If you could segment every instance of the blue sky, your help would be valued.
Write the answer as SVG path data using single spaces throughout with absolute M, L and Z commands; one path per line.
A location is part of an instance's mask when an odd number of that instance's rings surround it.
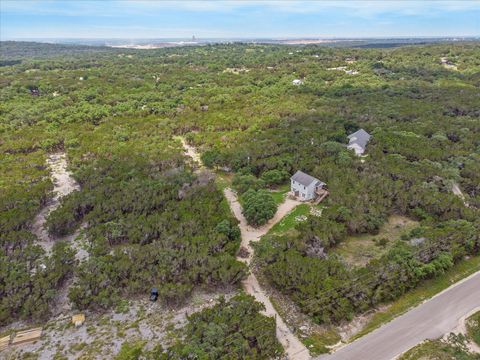
M 188 38 L 194 35 L 199 38 L 242 38 L 263 37 L 276 38 L 299 37 L 391 37 L 418 36 L 480 36 L 480 0 L 470 1 L 414 1 L 410 0 L 400 1 L 287 1 L 162 1 L 116 0 L 77 1 L 71 0 L 24 0 L 20 1 L 0 0 L 0 39 L 31 38 Z

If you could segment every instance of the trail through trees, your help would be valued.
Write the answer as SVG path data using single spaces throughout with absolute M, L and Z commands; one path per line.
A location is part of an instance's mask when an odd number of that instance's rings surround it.
M 278 340 L 282 344 L 289 359 L 302 360 L 310 359 L 309 351 L 305 346 L 294 334 L 280 316 L 273 306 L 268 295 L 260 285 L 255 275 L 251 272 L 242 284 L 246 292 L 254 297 L 265 306 L 264 314 L 276 318 L 276 335 Z M 295 208 L 300 202 L 290 199 L 286 199 L 279 207 L 274 217 L 266 224 L 260 227 L 256 228 L 249 226 L 245 218 L 242 213 L 242 209 L 235 192 L 228 188 L 225 188 L 224 193 L 232 212 L 239 221 L 239 225 L 241 232 L 241 246 L 248 251 L 248 256 L 244 257 L 238 256 L 236 260 L 241 261 L 250 266 L 253 255 L 253 250 L 251 243 L 259 240 L 264 235 L 287 214 Z M 182 145 L 184 146 L 186 154 L 202 166 L 200 156 L 193 147 L 187 145 L 184 139 L 181 138 Z
M 51 254 L 52 248 L 56 241 L 65 241 L 69 243 L 76 252 L 75 256 L 78 261 L 82 261 L 89 256 L 88 252 L 81 247 L 77 239 L 81 231 L 85 227 L 85 223 L 71 235 L 59 238 L 54 238 L 50 235 L 45 227 L 46 220 L 49 214 L 57 208 L 60 204 L 60 199 L 73 191 L 80 189 L 79 185 L 73 178 L 67 168 L 67 162 L 65 153 L 57 153 L 49 156 L 47 162 L 51 172 L 52 181 L 54 185 L 54 195 L 47 204 L 37 215 L 34 220 L 32 227 L 32 232 L 36 235 L 39 240 L 38 244 L 44 249 L 47 255 Z M 52 307 L 52 313 L 56 315 L 71 309 L 71 304 L 68 298 L 68 292 L 69 288 L 76 279 L 69 279 L 59 291 L 55 299 L 55 303 Z
M 73 234 L 62 238 L 52 238 L 45 227 L 46 220 L 49 214 L 60 205 L 60 199 L 73 191 L 81 189 L 67 169 L 67 162 L 65 153 L 59 153 L 48 156 L 47 163 L 50 168 L 52 179 L 54 186 L 54 196 L 47 204 L 37 215 L 34 220 L 32 227 L 32 232 L 36 235 L 39 240 L 38 245 L 39 243 L 48 255 L 51 251 L 55 241 L 65 241 L 70 242 L 72 246 L 76 251 L 76 256 L 79 261 L 89 256 L 86 251 L 78 246 L 78 243 L 74 241 L 80 233 L 80 229 Z

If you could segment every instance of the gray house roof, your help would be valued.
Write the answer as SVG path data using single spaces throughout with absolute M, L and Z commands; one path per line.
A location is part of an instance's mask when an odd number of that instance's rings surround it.
M 322 186 L 326 184 L 319 180 L 314 177 L 307 174 L 299 170 L 291 177 L 291 180 L 295 181 L 305 186 L 309 186 L 312 182 L 316 182 L 316 186 Z
M 371 135 L 367 133 L 364 129 L 359 129 L 359 130 L 349 135 L 348 134 L 349 141 L 349 145 L 356 144 L 357 144 L 364 149 L 366 146 L 371 137 Z

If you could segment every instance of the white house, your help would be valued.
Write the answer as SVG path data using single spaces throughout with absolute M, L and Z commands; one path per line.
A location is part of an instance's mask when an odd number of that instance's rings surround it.
M 292 82 L 293 85 L 301 85 L 303 84 L 303 80 L 299 79 L 294 79 Z
M 306 201 L 311 200 L 315 198 L 319 195 L 319 191 L 323 189 L 326 184 L 312 176 L 309 175 L 299 170 L 291 177 L 291 191 L 298 199 Z
M 372 136 L 365 131 L 366 130 L 361 129 L 349 135 L 348 134 L 349 143 L 347 146 L 348 149 L 352 149 L 354 150 L 356 155 L 358 156 L 362 155 L 365 151 L 366 146 L 369 141 L 371 137 Z
M 351 75 L 356 75 L 360 73 L 356 70 L 345 70 L 345 73 Z

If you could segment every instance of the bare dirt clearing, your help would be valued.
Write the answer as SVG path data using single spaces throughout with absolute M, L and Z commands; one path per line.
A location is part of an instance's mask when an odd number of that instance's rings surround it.
M 44 249 L 47 255 L 51 253 L 52 248 L 56 241 L 65 241 L 71 244 L 72 247 L 76 252 L 75 258 L 80 262 L 86 259 L 89 255 L 82 245 L 83 239 L 82 233 L 87 224 L 82 224 L 73 234 L 64 237 L 56 238 L 51 237 L 45 227 L 46 220 L 49 214 L 59 206 L 61 198 L 80 188 L 78 184 L 67 169 L 67 161 L 65 152 L 64 153 L 51 154 L 48 158 L 47 163 L 51 172 L 52 181 L 54 185 L 53 196 L 42 210 L 37 215 L 34 220 L 32 227 L 32 232 L 36 235 L 39 240 L 38 244 Z M 69 279 L 59 291 L 51 310 L 54 316 L 70 311 L 72 307 L 68 298 L 68 291 L 75 279 Z
M 185 150 L 186 155 L 192 159 L 196 165 L 200 166 L 200 169 L 204 167 L 200 154 L 198 153 L 194 147 L 188 144 L 184 137 L 178 136 L 179 137 L 175 137 L 182 143 L 182 145 Z
M 0 357 L 7 360 L 20 359 L 52 359 L 56 358 L 79 359 L 111 359 L 117 354 L 124 341 L 145 341 L 147 350 L 160 343 L 164 348 L 172 343 L 176 337 L 175 330 L 181 328 L 186 324 L 187 316 L 217 303 L 218 296 L 224 295 L 227 300 L 235 294 L 234 290 L 227 290 L 223 292 L 198 292 L 194 294 L 189 304 L 178 308 L 172 308 L 164 306 L 159 303 L 153 303 L 147 300 L 133 300 L 126 302 L 115 311 L 110 311 L 101 315 L 94 313 L 86 313 L 86 322 L 81 327 L 75 327 L 71 322 L 71 316 L 60 316 L 47 322 L 44 327 L 44 334 L 40 340 L 34 343 L 9 348 Z
M 382 225 L 377 235 L 366 234 L 351 236 L 348 237 L 333 251 L 342 256 L 347 263 L 357 266 L 365 266 L 371 260 L 379 257 L 383 254 L 393 245 L 396 240 L 400 239 L 401 235 L 409 231 L 418 226 L 418 222 L 403 216 L 397 215 L 392 215 L 384 225 Z
M 67 169 L 67 162 L 65 153 L 51 154 L 47 160 L 47 165 L 49 166 L 51 173 L 52 181 L 54 185 L 54 196 L 47 204 L 37 215 L 34 220 L 32 227 L 32 231 L 40 241 L 38 243 L 45 251 L 48 255 L 50 253 L 55 241 L 66 241 L 71 242 L 73 246 L 77 251 L 77 259 L 81 260 L 89 255 L 74 240 L 80 235 L 80 230 L 77 231 L 72 235 L 62 238 L 55 239 L 51 237 L 45 227 L 46 220 L 49 214 L 57 208 L 60 204 L 60 199 L 72 192 L 80 189 L 80 188 Z

